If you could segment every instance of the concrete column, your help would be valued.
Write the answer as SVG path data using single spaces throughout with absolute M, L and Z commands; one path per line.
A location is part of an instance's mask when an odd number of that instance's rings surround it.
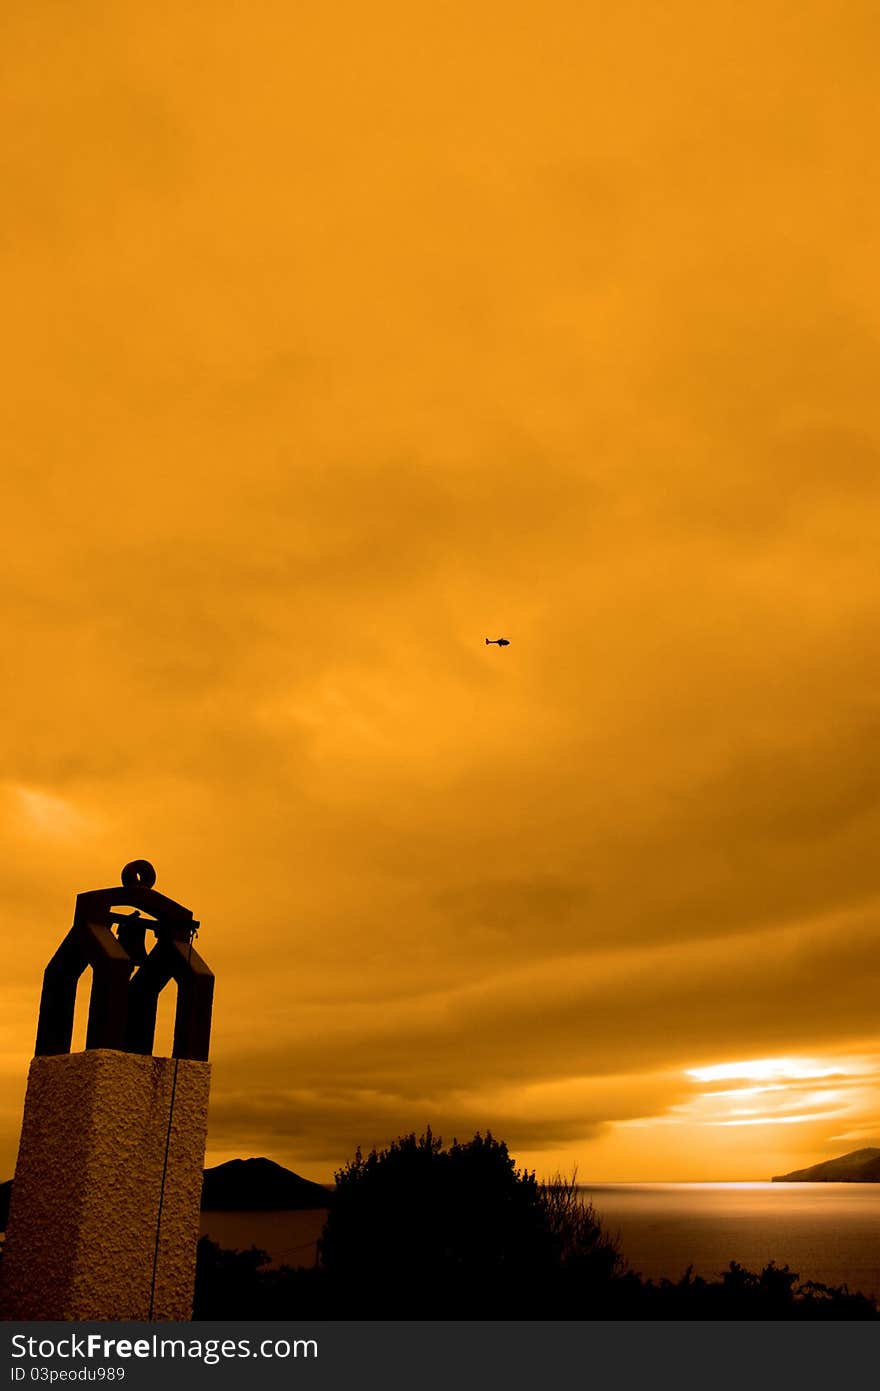
M 147 1320 L 151 1316 L 159 1321 L 191 1319 L 211 1066 L 207 1062 L 149 1056 L 107 1049 L 90 1049 L 85 1052 L 35 1057 L 30 1066 L 22 1130 L 3 1259 L 0 1263 L 0 1311 L 5 1318 L 20 1320 Z M 175 1098 L 169 1140 L 172 1088 Z

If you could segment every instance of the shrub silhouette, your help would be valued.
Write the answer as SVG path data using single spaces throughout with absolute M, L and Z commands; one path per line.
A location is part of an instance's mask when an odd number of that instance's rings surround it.
M 619 1262 L 616 1245 L 605 1236 L 591 1208 L 580 1202 L 574 1179 L 539 1185 L 533 1173 L 517 1170 L 504 1142 L 478 1132 L 470 1141 L 445 1147 L 429 1128 L 418 1139 L 414 1132 L 364 1156 L 361 1151 L 336 1174 L 337 1190 L 319 1246 L 320 1265 L 335 1287 L 347 1317 L 538 1317 L 537 1306 L 552 1303 L 563 1281 L 578 1275 L 578 1284 L 609 1281 Z
M 255 1247 L 245 1250 L 225 1250 L 207 1237 L 201 1237 L 197 1249 L 196 1276 L 193 1318 L 247 1318 L 267 1317 L 266 1313 L 256 1313 L 257 1306 L 265 1300 L 265 1281 L 263 1269 L 269 1262 L 269 1254 Z
M 553 1318 L 608 1318 L 617 1316 L 618 1307 L 626 1296 L 629 1281 L 636 1279 L 628 1270 L 620 1250 L 620 1236 L 612 1236 L 604 1227 L 591 1202 L 585 1201 L 578 1188 L 576 1168 L 568 1179 L 560 1174 L 539 1187 L 541 1202 L 553 1242 L 553 1268 L 544 1274 L 530 1317 Z
M 271 1268 L 269 1253 L 255 1247 L 244 1250 L 225 1249 L 205 1235 L 198 1241 L 193 1318 L 199 1320 L 249 1319 L 254 1320 L 334 1317 L 334 1311 L 317 1269 Z
M 569 1179 L 558 1173 L 554 1178 L 540 1185 L 539 1192 L 547 1223 L 553 1237 L 555 1258 L 560 1269 L 589 1279 L 591 1283 L 610 1280 L 623 1274 L 625 1267 L 620 1251 L 619 1236 L 611 1237 L 605 1229 L 591 1202 L 584 1201 L 578 1188 L 576 1167 Z
M 689 1267 L 679 1282 L 663 1278 L 659 1282 L 635 1280 L 628 1296 L 629 1317 L 642 1319 L 783 1320 L 877 1320 L 878 1312 L 876 1302 L 861 1293 L 850 1292 L 846 1286 L 828 1286 L 812 1281 L 800 1282 L 798 1273 L 771 1261 L 757 1274 L 734 1262 L 713 1281 L 693 1274 L 693 1268 Z

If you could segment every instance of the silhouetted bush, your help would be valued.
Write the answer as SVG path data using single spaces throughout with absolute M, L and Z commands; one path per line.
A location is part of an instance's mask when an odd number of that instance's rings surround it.
M 555 1256 L 560 1268 L 573 1273 L 589 1273 L 590 1280 L 608 1280 L 624 1272 L 624 1263 L 620 1251 L 619 1236 L 612 1237 L 604 1228 L 591 1201 L 585 1201 L 577 1185 L 577 1169 L 568 1179 L 559 1174 L 539 1186 L 539 1194 L 546 1221 L 553 1238 Z
M 193 1318 L 198 1319 L 286 1319 L 294 1316 L 324 1318 L 334 1316 L 328 1310 L 327 1294 L 319 1278 L 320 1274 L 316 1269 L 269 1268 L 270 1256 L 254 1246 L 246 1250 L 225 1250 L 206 1236 L 198 1242 L 195 1292 Z
M 846 1286 L 828 1286 L 812 1281 L 800 1283 L 798 1274 L 787 1265 L 778 1266 L 772 1261 L 757 1274 L 732 1261 L 727 1270 L 711 1281 L 695 1275 L 689 1266 L 679 1282 L 663 1279 L 655 1283 L 634 1277 L 624 1302 L 629 1312 L 619 1316 L 643 1319 L 744 1320 L 809 1320 L 824 1319 L 847 1320 L 878 1319 L 877 1303 L 863 1294 L 850 1292 Z
M 196 1279 L 193 1317 L 197 1319 L 243 1318 L 268 1317 L 264 1312 L 255 1312 L 265 1299 L 265 1270 L 270 1258 L 268 1253 L 255 1247 L 245 1250 L 231 1250 L 223 1249 L 207 1237 L 202 1237 L 197 1246 Z
M 619 1237 L 606 1231 L 591 1202 L 585 1201 L 577 1185 L 577 1170 L 568 1179 L 559 1174 L 538 1188 L 546 1222 L 553 1239 L 553 1266 L 543 1276 L 535 1312 L 528 1316 L 547 1318 L 586 1318 L 611 1317 L 622 1287 L 620 1283 L 627 1273 L 626 1264 L 621 1254 Z
M 394 1140 L 388 1148 L 365 1156 L 360 1152 L 336 1175 L 337 1189 L 319 1245 L 320 1265 L 335 1287 L 348 1317 L 502 1317 L 515 1305 L 519 1310 L 536 1292 L 540 1279 L 553 1271 L 558 1261 L 558 1241 L 551 1227 L 540 1188 L 533 1174 L 517 1170 L 505 1144 L 481 1133 L 465 1144 L 455 1141 L 447 1150 L 429 1129 L 417 1139 L 414 1133 Z

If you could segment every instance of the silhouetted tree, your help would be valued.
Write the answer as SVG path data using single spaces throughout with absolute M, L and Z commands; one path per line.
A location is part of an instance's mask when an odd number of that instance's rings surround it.
M 537 1305 L 553 1307 L 563 1275 L 576 1272 L 607 1282 L 616 1267 L 617 1248 L 605 1238 L 591 1209 L 580 1202 L 573 1182 L 539 1185 L 533 1173 L 517 1169 L 504 1142 L 478 1132 L 468 1143 L 453 1142 L 447 1150 L 429 1128 L 418 1139 L 414 1132 L 365 1157 L 360 1150 L 336 1175 L 336 1193 L 319 1246 L 321 1265 L 334 1284 L 347 1317 L 539 1317 Z

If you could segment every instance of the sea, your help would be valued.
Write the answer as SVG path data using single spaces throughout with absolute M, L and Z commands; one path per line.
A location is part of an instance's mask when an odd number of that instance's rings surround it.
M 645 1277 L 679 1279 L 688 1266 L 707 1279 L 720 1274 L 733 1261 L 757 1271 L 772 1260 L 797 1272 L 801 1280 L 843 1285 L 880 1299 L 880 1184 L 743 1182 L 739 1183 L 644 1183 L 583 1185 L 581 1190 L 608 1231 L 619 1235 L 623 1255 L 629 1266 Z M 225 1247 L 244 1248 L 255 1245 L 268 1252 L 273 1265 L 309 1266 L 315 1263 L 317 1241 L 327 1214 L 322 1209 L 306 1211 L 262 1212 L 203 1212 L 201 1231 Z

